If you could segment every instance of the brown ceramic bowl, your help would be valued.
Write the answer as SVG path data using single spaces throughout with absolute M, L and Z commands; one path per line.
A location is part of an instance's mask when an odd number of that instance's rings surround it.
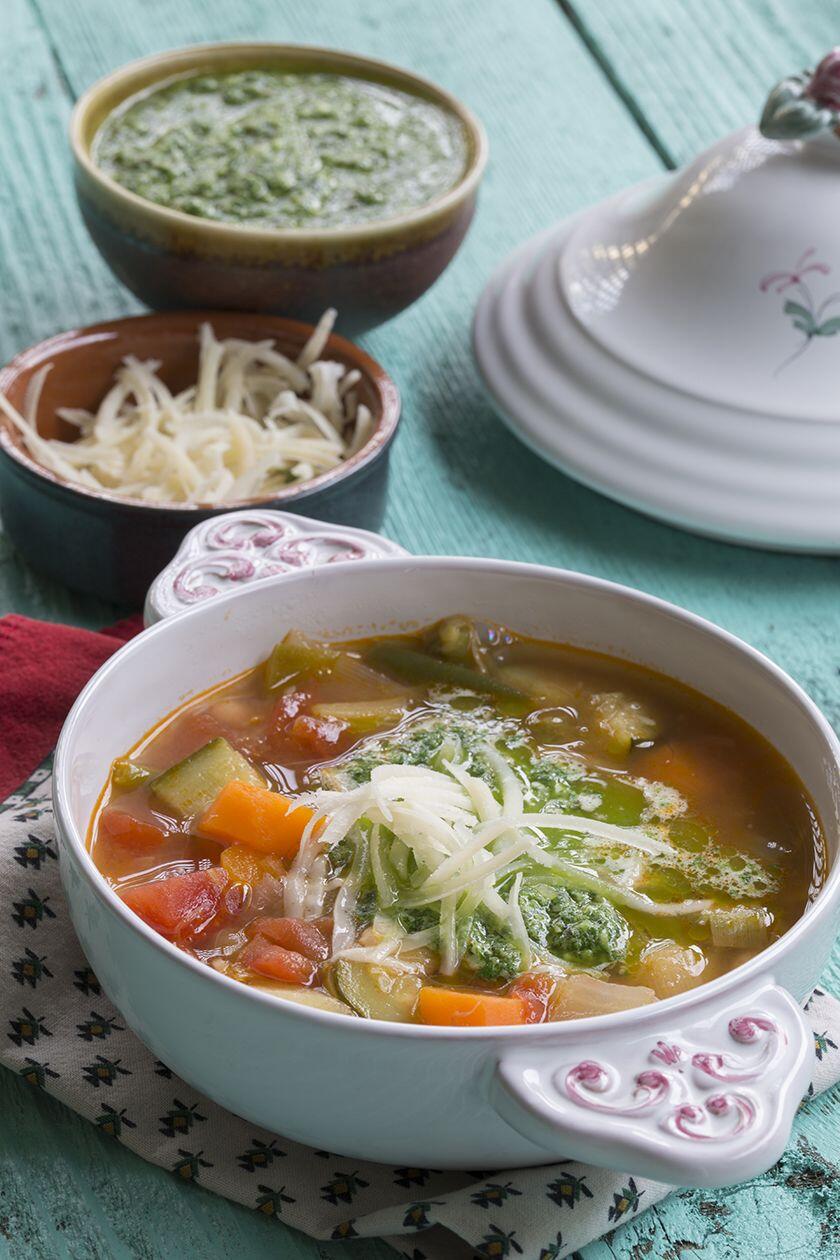
M 486 134 L 473 114 L 453 96 L 430 82 L 387 63 L 322 48 L 268 43 L 225 43 L 174 50 L 132 62 L 95 83 L 78 101 L 70 128 L 78 203 L 92 239 L 118 278 L 149 307 L 160 309 L 183 307 L 276 312 L 314 321 L 328 305 L 338 308 L 343 327 L 354 333 L 385 321 L 421 296 L 443 271 L 461 243 L 471 219 L 487 154 Z M 346 227 L 314 230 L 263 228 L 211 221 L 168 209 L 128 191 L 98 169 L 90 154 L 95 134 L 107 116 L 127 98 L 158 83 L 192 72 L 227 71 L 257 66 L 344 74 L 404 90 L 441 106 L 460 120 L 468 142 L 467 168 L 459 181 L 443 195 L 401 216 Z
M 360 370 L 359 400 L 370 408 L 375 426 L 366 446 L 338 467 L 302 484 L 289 486 L 268 497 L 230 502 L 217 509 L 186 504 L 156 505 L 74 485 L 41 466 L 31 457 L 17 428 L 0 412 L 0 508 L 6 533 L 27 561 L 59 582 L 117 603 L 140 607 L 150 581 L 173 556 L 186 532 L 200 521 L 233 509 L 252 506 L 281 508 L 340 523 L 375 529 L 381 521 L 387 477 L 388 450 L 400 417 L 400 397 L 394 382 L 375 361 L 346 339 L 333 334 L 323 355 Z M 269 315 L 192 311 L 120 319 L 62 333 L 25 350 L 0 371 L 0 390 L 19 411 L 23 411 L 27 387 L 35 372 L 47 362 L 53 365 L 43 387 L 36 419 L 41 436 L 70 439 L 76 431 L 55 414 L 58 407 L 96 409 L 111 383 L 114 372 L 126 354 L 161 361 L 160 376 L 174 392 L 196 381 L 199 325 L 208 320 L 219 337 L 235 336 L 250 340 L 273 338 L 279 350 L 294 358 L 312 332 L 312 326 Z

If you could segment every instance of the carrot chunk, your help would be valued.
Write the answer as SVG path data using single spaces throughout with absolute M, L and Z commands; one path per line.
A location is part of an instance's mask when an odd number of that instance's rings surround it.
M 303 832 L 314 812 L 305 805 L 297 805 L 289 798 L 265 788 L 234 780 L 223 787 L 212 804 L 199 821 L 198 829 L 204 836 L 230 844 L 242 844 L 253 850 L 292 858 L 298 850 Z
M 227 874 L 219 867 L 173 875 L 124 889 L 120 895 L 125 904 L 155 930 L 169 939 L 180 943 L 201 933 L 215 918 L 228 882 Z
M 279 917 L 281 918 L 258 918 L 250 926 L 259 935 L 270 942 L 299 953 L 310 959 L 323 961 L 329 956 L 330 948 L 325 934 L 317 927 L 315 922 Z
M 258 936 L 243 949 L 237 957 L 237 961 L 254 972 L 287 983 L 306 986 L 312 984 L 317 974 L 318 967 L 316 962 L 300 953 L 282 947 Z
M 491 1026 L 526 1023 L 528 1019 L 528 1009 L 525 1002 L 519 997 L 509 997 L 430 986 L 420 988 L 417 1011 L 421 1023 L 456 1027 L 475 1026 Z
M 166 839 L 167 833 L 163 827 L 149 822 L 143 822 L 120 810 L 108 808 L 102 812 L 101 824 L 104 831 L 121 845 L 127 848 L 143 851 L 158 847 Z

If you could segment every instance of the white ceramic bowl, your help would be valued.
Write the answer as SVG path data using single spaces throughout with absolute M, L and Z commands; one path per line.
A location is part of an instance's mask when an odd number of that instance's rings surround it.
M 55 758 L 55 799 L 63 879 L 77 933 L 96 974 L 130 1026 L 163 1061 L 198 1089 L 237 1114 L 304 1143 L 371 1160 L 431 1167 L 515 1167 L 574 1157 L 682 1184 L 717 1185 L 737 1182 L 769 1167 L 781 1153 L 813 1066 L 813 1039 L 799 1007 L 820 973 L 834 938 L 840 907 L 837 849 L 840 814 L 840 745 L 824 718 L 803 692 L 767 659 L 713 625 L 651 597 L 579 574 L 494 560 L 396 557 L 335 565 L 268 579 L 165 620 L 120 650 L 87 685 L 65 723 Z M 339 639 L 399 625 L 426 623 L 456 610 L 505 623 L 525 633 L 609 652 L 674 676 L 735 710 L 776 745 L 798 773 L 817 804 L 835 862 L 825 888 L 793 929 L 754 960 L 706 986 L 648 1007 L 582 1021 L 513 1028 L 460 1030 L 371 1022 L 295 1005 L 244 986 L 193 960 L 156 934 L 122 904 L 96 869 L 84 844 L 88 823 L 111 762 L 175 705 L 258 662 L 288 627 Z

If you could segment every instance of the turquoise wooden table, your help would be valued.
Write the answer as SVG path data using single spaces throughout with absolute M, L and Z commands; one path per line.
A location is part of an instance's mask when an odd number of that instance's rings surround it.
M 769 85 L 786 72 L 814 63 L 837 39 L 836 8 L 818 0 L 439 0 L 114 0 L 3 0 L 0 70 L 0 359 L 57 330 L 138 309 L 89 245 L 72 197 L 65 132 L 71 102 L 92 80 L 126 60 L 169 46 L 216 39 L 259 38 L 328 44 L 394 60 L 434 78 L 468 101 L 490 132 L 491 161 L 476 222 L 457 261 L 426 299 L 365 342 L 398 380 L 406 407 L 395 455 L 385 532 L 412 551 L 494 555 L 566 566 L 634 585 L 696 610 L 760 647 L 794 675 L 840 724 L 840 609 L 837 562 L 747 552 L 674 532 L 608 502 L 545 467 L 510 436 L 482 399 L 470 355 L 469 326 L 473 305 L 494 264 L 516 243 L 572 210 L 662 169 L 680 164 L 720 134 L 756 117 Z M 268 1221 L 152 1168 L 7 1072 L 0 1074 L 0 1256 L 22 1258 L 224 1257 L 383 1258 L 394 1254 L 385 1244 L 315 1244 L 274 1221 Z M 682 1193 L 584 1250 L 584 1259 L 840 1255 L 837 1164 L 840 1159 L 840 1100 L 835 1095 L 811 1106 L 781 1163 L 762 1179 L 727 1191 Z M 16 611 L 93 627 L 111 620 L 117 611 L 48 583 L 24 566 L 0 536 L 0 612 Z M 840 993 L 840 951 L 824 982 Z

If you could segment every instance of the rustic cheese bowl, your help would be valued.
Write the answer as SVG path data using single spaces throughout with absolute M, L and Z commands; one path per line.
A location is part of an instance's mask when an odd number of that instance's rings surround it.
M 517 1167 L 572 1157 L 681 1184 L 712 1186 L 734 1183 L 764 1171 L 780 1156 L 813 1066 L 813 1036 L 798 1005 L 809 993 L 829 953 L 840 914 L 840 745 L 825 719 L 799 687 L 766 658 L 712 624 L 647 595 L 579 574 L 496 560 L 401 557 L 338 564 L 262 581 L 162 620 L 112 657 L 83 691 L 66 722 L 56 752 L 54 791 L 62 876 L 75 926 L 90 963 L 129 1025 L 168 1066 L 215 1101 L 247 1119 L 305 1143 L 360 1158 L 440 1168 Z M 517 1027 L 453 1029 L 370 1021 L 301 1006 L 236 982 L 179 951 L 130 912 L 95 867 L 86 843 L 90 821 L 111 762 L 175 705 L 256 663 L 292 625 L 319 636 L 363 635 L 389 626 L 427 623 L 455 610 L 508 624 L 524 633 L 608 652 L 667 673 L 733 709 L 776 746 L 800 777 L 821 816 L 834 861 L 827 882 L 795 926 L 765 951 L 717 980 L 651 1006 L 570 1022 Z
M 333 333 L 323 355 L 360 371 L 359 400 L 370 408 L 375 427 L 363 448 L 334 469 L 261 498 L 210 506 L 184 503 L 158 504 L 79 486 L 46 469 L 31 456 L 19 431 L 0 412 L 0 507 L 5 531 L 22 556 L 36 568 L 61 583 L 120 604 L 141 607 L 151 580 L 174 555 L 185 534 L 197 524 L 236 508 L 281 507 L 291 511 L 304 510 L 324 519 L 366 529 L 378 526 L 384 510 L 389 450 L 400 416 L 400 397 L 394 382 L 377 363 L 353 343 Z M 198 360 L 198 334 L 201 323 L 209 321 L 220 338 L 273 339 L 278 349 L 295 359 L 312 332 L 312 326 L 269 315 L 206 311 L 183 311 L 114 320 L 63 333 L 28 348 L 0 370 L 0 391 L 22 413 L 30 381 L 45 364 L 52 364 L 40 396 L 35 422 L 42 437 L 69 440 L 78 432 L 55 413 L 61 407 L 95 410 L 111 385 L 114 372 L 126 355 L 160 361 L 160 377 L 175 392 L 195 383 Z
M 339 309 L 344 327 L 353 334 L 385 321 L 419 298 L 452 260 L 470 224 L 487 156 L 487 141 L 480 123 L 460 101 L 429 81 L 387 63 L 329 49 L 266 42 L 209 44 L 168 51 L 129 63 L 95 83 L 82 95 L 73 112 L 70 129 L 78 203 L 91 238 L 117 277 L 143 302 L 153 308 L 201 307 L 268 311 L 314 321 L 328 305 Z M 467 165 L 459 181 L 442 195 L 406 213 L 376 221 L 330 229 L 264 228 L 208 220 L 172 210 L 130 192 L 100 170 L 90 154 L 94 138 L 105 118 L 131 95 L 186 73 L 239 70 L 253 67 L 346 74 L 405 91 L 439 105 L 461 121 L 468 147 Z

